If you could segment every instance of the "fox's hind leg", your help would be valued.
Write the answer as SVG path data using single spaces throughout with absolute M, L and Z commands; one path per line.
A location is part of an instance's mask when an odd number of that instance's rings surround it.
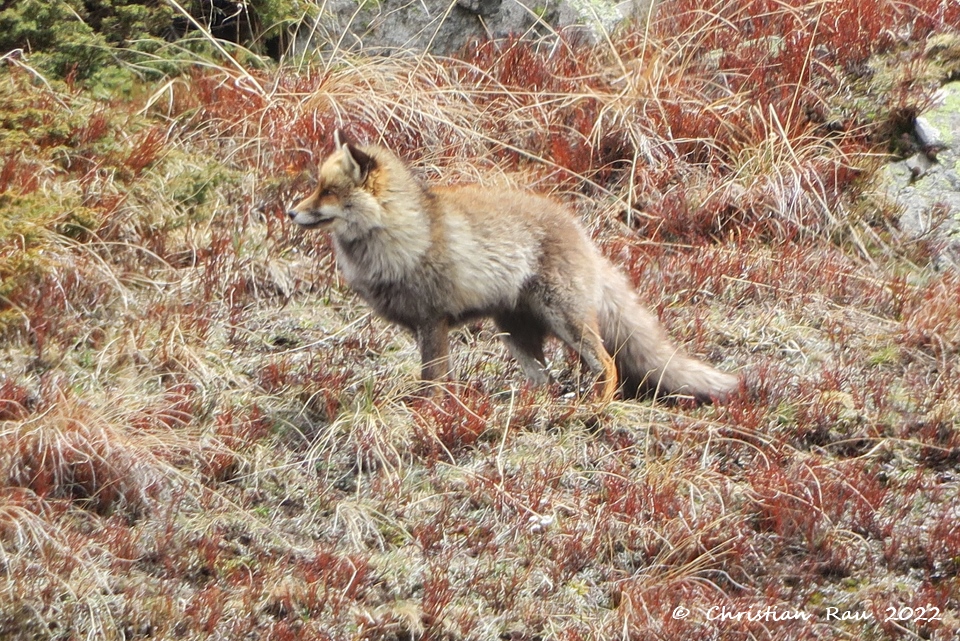
M 495 317 L 496 324 L 502 333 L 502 339 L 529 379 L 537 385 L 546 385 L 549 381 L 549 377 L 546 371 L 545 358 L 543 351 L 543 346 L 547 331 L 545 326 L 531 314 L 513 312 L 500 314 Z
M 554 308 L 548 316 L 548 321 L 551 331 L 562 341 L 577 352 L 589 369 L 599 376 L 595 388 L 596 399 L 601 403 L 606 403 L 612 400 L 617 390 L 618 378 L 615 362 L 604 347 L 595 313 L 590 313 L 586 319 L 580 318 L 577 315 Z

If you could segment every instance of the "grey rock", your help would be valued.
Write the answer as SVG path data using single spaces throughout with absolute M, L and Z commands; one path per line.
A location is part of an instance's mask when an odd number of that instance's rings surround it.
M 318 22 L 296 34 L 294 53 L 317 51 L 321 53 L 344 49 L 369 54 L 391 54 L 402 51 L 427 52 L 439 55 L 450 55 L 460 50 L 472 40 L 520 35 L 534 37 L 552 36 L 562 29 L 593 41 L 598 40 L 628 16 L 644 21 L 655 0 L 475 0 L 327 0 Z
M 934 161 L 931 157 L 924 153 L 917 153 L 904 161 L 911 174 L 911 181 L 915 181 L 921 178 L 936 166 Z
M 901 231 L 910 237 L 933 240 L 940 249 L 937 258 L 939 265 L 958 267 L 957 258 L 960 254 L 960 81 L 945 84 L 940 93 L 939 104 L 917 120 L 916 136 L 925 150 L 905 160 L 888 164 L 880 173 L 880 192 L 895 202 L 900 209 L 899 224 Z
M 936 128 L 924 117 L 917 117 L 915 124 L 915 135 L 922 146 L 927 147 L 941 147 L 943 144 L 943 139 L 940 131 Z
M 474 14 L 482 16 L 490 16 L 496 14 L 500 8 L 503 0 L 457 0 L 457 5 L 466 10 Z

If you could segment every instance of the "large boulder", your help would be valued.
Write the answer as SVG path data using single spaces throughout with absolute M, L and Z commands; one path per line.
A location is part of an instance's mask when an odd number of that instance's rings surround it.
M 301 51 L 309 49 L 324 51 L 346 49 L 369 54 L 387 54 L 399 51 L 425 51 L 440 55 L 452 55 L 474 39 L 501 38 L 510 35 L 524 35 L 536 37 L 564 29 L 578 31 L 581 37 L 597 40 L 627 17 L 645 18 L 653 0 L 363 0 L 330 0 L 313 29 L 301 29 L 297 38 L 297 49 Z

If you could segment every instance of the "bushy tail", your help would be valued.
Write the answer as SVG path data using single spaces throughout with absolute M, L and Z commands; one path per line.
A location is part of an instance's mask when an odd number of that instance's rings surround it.
M 625 276 L 604 260 L 602 269 L 603 295 L 599 312 L 600 330 L 606 350 L 614 357 L 625 397 L 654 394 L 658 396 L 675 395 L 693 396 L 700 402 L 709 402 L 714 399 L 722 399 L 738 385 L 739 377 L 718 370 L 682 352 L 670 339 L 656 317 L 642 306 Z

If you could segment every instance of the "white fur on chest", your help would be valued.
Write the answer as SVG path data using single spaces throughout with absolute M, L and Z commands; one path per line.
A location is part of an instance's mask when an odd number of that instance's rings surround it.
M 370 223 L 371 216 L 333 237 L 337 253 L 338 264 L 348 283 L 394 282 L 410 278 L 424 259 L 431 246 L 429 225 L 424 214 L 414 208 L 394 210 L 381 209 L 374 225 Z M 356 248 L 352 252 L 343 250 L 347 245 Z

